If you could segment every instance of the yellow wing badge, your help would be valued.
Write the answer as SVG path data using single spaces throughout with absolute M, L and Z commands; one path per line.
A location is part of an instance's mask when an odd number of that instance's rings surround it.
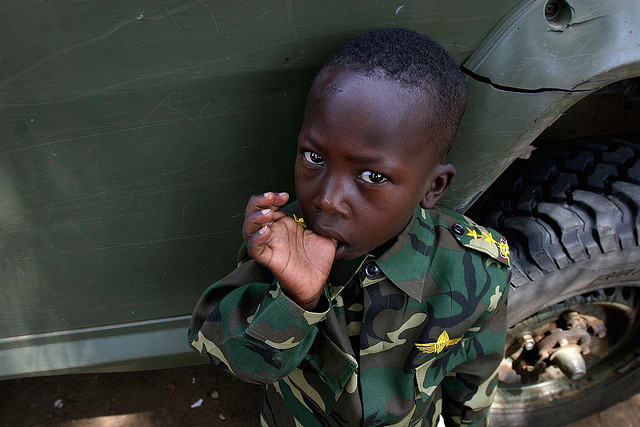
M 430 354 L 434 353 L 438 354 L 442 352 L 442 350 L 449 346 L 452 346 L 456 344 L 460 341 L 462 337 L 450 339 L 448 333 L 445 331 L 443 331 L 438 338 L 436 342 L 423 344 L 415 343 L 416 347 L 422 352 L 426 354 Z

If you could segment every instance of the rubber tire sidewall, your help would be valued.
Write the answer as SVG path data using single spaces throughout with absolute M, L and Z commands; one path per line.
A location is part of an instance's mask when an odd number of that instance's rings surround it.
M 636 281 L 636 286 L 640 286 L 637 282 L 640 282 L 640 247 L 636 247 L 607 253 L 598 254 L 594 257 L 574 263 L 553 272 L 545 273 L 539 280 L 531 281 L 510 290 L 508 308 L 508 327 L 512 326 L 536 313 L 541 310 L 568 299 L 574 296 L 600 289 L 606 288 L 621 282 L 627 282 L 631 287 Z
M 560 270 L 545 274 L 536 281 L 527 282 L 510 291 L 508 325 L 512 326 L 538 312 L 575 296 L 601 289 L 624 286 L 640 286 L 640 247 L 635 247 L 598 255 L 569 265 Z M 636 366 L 623 374 L 619 374 L 595 386 L 569 397 L 553 401 L 545 404 L 505 410 L 491 409 L 491 426 L 546 426 L 564 425 L 604 409 L 627 398 L 640 391 L 640 366 Z M 635 354 L 640 354 L 640 341 L 634 348 Z

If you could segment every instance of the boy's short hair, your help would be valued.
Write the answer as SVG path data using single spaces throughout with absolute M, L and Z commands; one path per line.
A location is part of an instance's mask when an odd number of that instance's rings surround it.
M 386 78 L 410 90 L 418 90 L 428 95 L 439 115 L 437 126 L 431 126 L 438 140 L 437 159 L 442 161 L 448 152 L 455 136 L 466 105 L 466 88 L 463 76 L 457 64 L 445 49 L 428 36 L 411 30 L 396 27 L 374 30 L 363 34 L 349 41 L 335 52 L 323 66 L 323 70 L 332 69 L 344 69 L 370 76 L 380 73 Z

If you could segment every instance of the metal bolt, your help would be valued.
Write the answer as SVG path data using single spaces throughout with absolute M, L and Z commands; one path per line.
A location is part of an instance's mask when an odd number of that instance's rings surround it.
M 551 19 L 555 17 L 555 16 L 558 12 L 560 8 L 560 5 L 555 1 L 548 1 L 545 6 L 545 16 L 547 19 Z
M 523 348 L 524 346 L 525 350 L 530 351 L 534 348 L 535 344 L 536 344 L 534 339 L 530 334 L 526 334 L 521 337 Z

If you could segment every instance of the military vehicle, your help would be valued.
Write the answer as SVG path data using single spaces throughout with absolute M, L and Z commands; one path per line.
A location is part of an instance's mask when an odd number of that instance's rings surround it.
M 356 34 L 375 28 L 399 25 L 429 34 L 451 52 L 468 79 L 469 103 L 449 160 L 457 166 L 458 177 L 443 203 L 508 236 L 513 270 L 506 355 L 492 416 L 493 425 L 564 424 L 610 405 L 640 390 L 639 292 L 640 280 L 640 3 L 620 0 L 439 0 L 390 2 L 158 0 L 75 2 L 55 0 L 46 2 L 5 2 L 1 7 L 0 106 L 0 378 L 67 373 L 161 368 L 201 362 L 186 346 L 186 327 L 191 310 L 204 288 L 233 268 L 245 203 L 251 194 L 266 190 L 293 191 L 293 158 L 307 90 L 316 71 L 332 51 Z

